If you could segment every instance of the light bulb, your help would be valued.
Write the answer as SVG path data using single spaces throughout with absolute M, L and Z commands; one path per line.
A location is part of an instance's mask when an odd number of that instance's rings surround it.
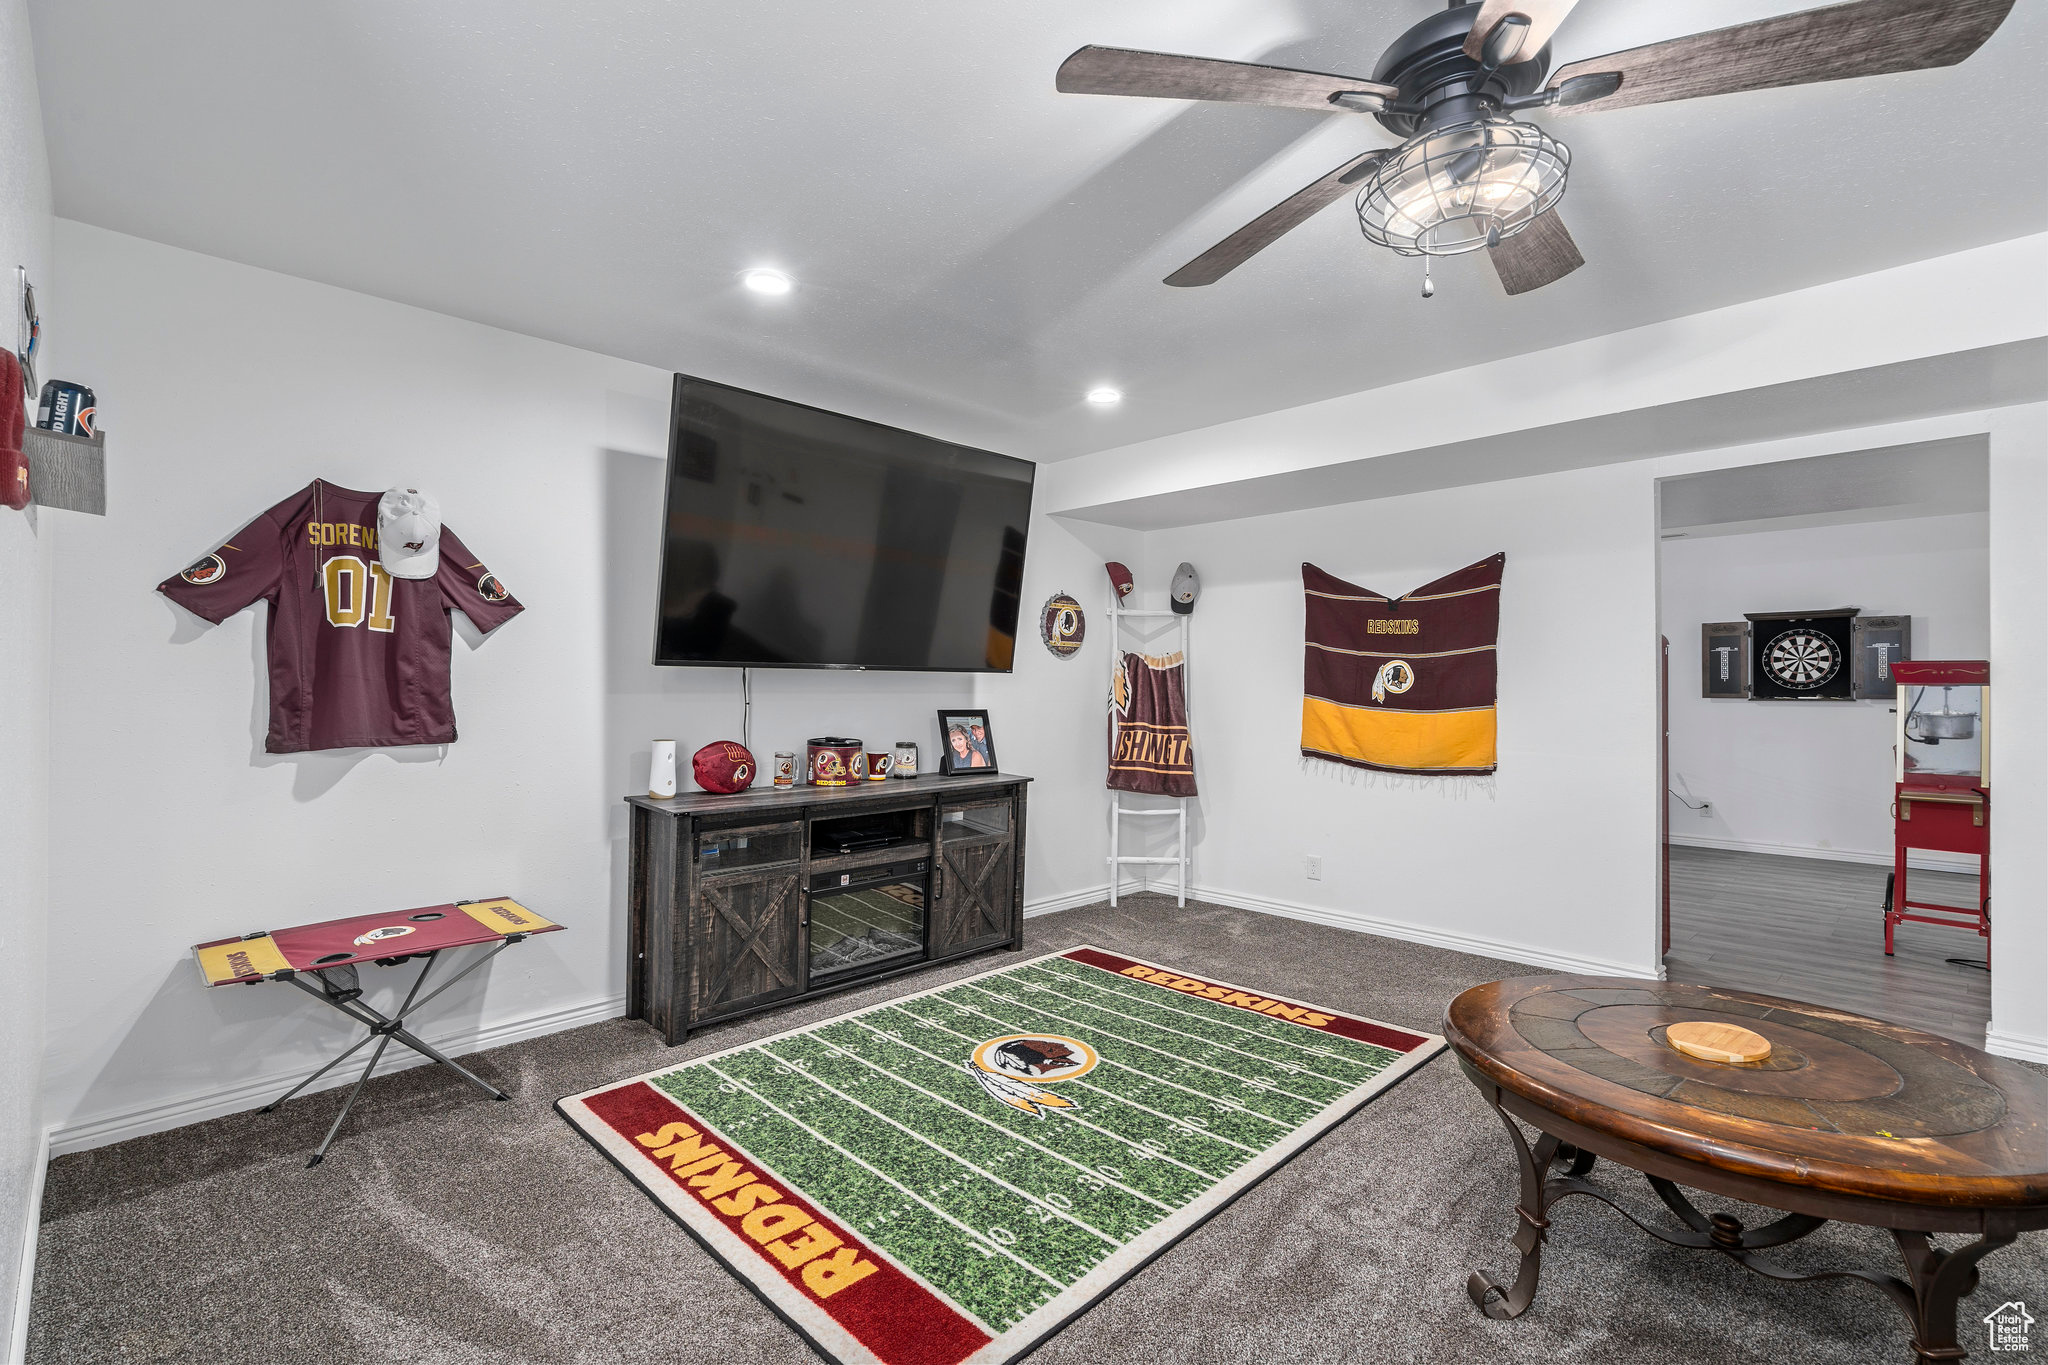
M 741 277 L 742 284 L 750 291 L 769 296 L 780 296 L 789 294 L 795 286 L 795 279 L 781 271 L 767 268 L 756 268 L 745 271 Z

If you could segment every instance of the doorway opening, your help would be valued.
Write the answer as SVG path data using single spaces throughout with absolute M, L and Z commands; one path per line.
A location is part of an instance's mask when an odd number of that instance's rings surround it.
M 1659 481 L 1659 614 L 1664 641 L 1665 965 L 1669 979 L 1804 999 L 1982 1045 L 1990 1011 L 1988 936 L 1961 924 L 1982 907 L 1979 857 L 1949 848 L 1905 852 L 1912 899 L 1964 910 L 1951 924 L 1896 923 L 1887 955 L 1888 888 L 1899 847 L 1919 836 L 1895 815 L 1921 806 L 1897 800 L 1902 769 L 1920 764 L 1916 742 L 1902 760 L 1897 661 L 1989 659 L 1988 445 L 1978 436 L 1708 471 Z M 1914 737 L 1926 733 L 1923 701 L 1906 693 Z M 1989 790 L 1964 775 L 1958 792 Z

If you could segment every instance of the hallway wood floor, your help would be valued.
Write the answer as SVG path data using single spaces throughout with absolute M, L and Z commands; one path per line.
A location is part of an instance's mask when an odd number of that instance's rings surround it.
M 1984 960 L 1985 942 L 1970 931 L 1907 923 L 1897 929 L 1895 957 L 1883 955 L 1882 899 L 1887 867 L 1675 845 L 1671 850 L 1671 948 L 1665 959 L 1669 980 L 1752 991 L 1824 1004 L 1930 1031 L 1981 1048 L 1990 1012 L 1990 973 L 1947 963 L 1949 957 Z M 1914 898 L 1963 905 L 1975 899 L 1975 876 L 1913 871 Z

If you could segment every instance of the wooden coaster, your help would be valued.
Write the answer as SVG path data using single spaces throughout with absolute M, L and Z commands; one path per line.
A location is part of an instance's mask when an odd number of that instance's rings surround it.
M 1753 1063 L 1763 1061 L 1771 1055 L 1772 1046 L 1766 1038 L 1750 1030 L 1727 1023 L 1704 1021 L 1686 1021 L 1670 1025 L 1666 1032 L 1666 1041 L 1675 1050 L 1698 1059 L 1721 1063 Z

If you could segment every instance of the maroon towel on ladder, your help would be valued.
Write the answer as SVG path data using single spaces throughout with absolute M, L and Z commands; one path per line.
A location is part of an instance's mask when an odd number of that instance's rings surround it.
M 1197 794 L 1185 696 L 1183 655 L 1149 656 L 1126 652 L 1113 676 L 1108 719 L 1109 760 L 1107 786 L 1115 790 L 1183 797 Z

